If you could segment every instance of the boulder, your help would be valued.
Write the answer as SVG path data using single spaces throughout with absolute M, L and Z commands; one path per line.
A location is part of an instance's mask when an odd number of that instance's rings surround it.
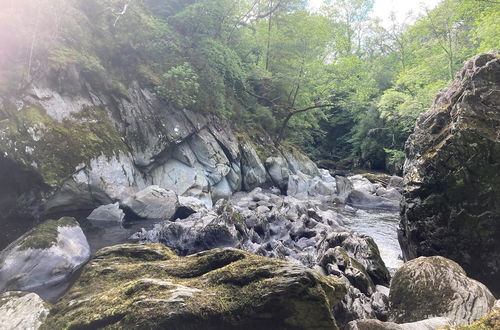
M 352 182 L 353 186 L 353 189 L 360 191 L 366 192 L 367 193 L 374 194 L 376 190 L 375 186 L 366 178 L 361 175 L 354 175 L 347 178 Z
M 267 179 L 266 170 L 255 150 L 250 142 L 243 140 L 240 144 L 242 171 L 243 190 L 250 191 L 257 187 L 259 187 L 266 183 Z
M 289 177 L 289 172 L 288 164 L 285 158 L 281 156 L 276 156 L 274 157 L 268 157 L 265 162 L 265 166 L 270 177 L 275 185 L 281 189 L 281 191 L 286 191 L 286 189 Z
M 351 232 L 343 231 L 336 231 L 328 234 L 320 243 L 318 247 L 318 255 L 321 261 L 322 256 L 331 248 L 339 246 L 343 248 L 349 256 L 353 258 L 364 267 L 375 285 L 389 285 L 390 279 L 390 275 L 380 255 L 379 249 L 371 237 Z
M 296 174 L 300 172 L 312 177 L 320 176 L 319 170 L 314 162 L 308 157 L 297 149 L 291 149 L 287 150 L 283 148 L 281 151 L 288 164 L 288 167 L 291 173 Z
M 345 202 L 349 205 L 357 208 L 364 209 L 380 210 L 391 211 L 395 212 L 399 210 L 399 200 L 390 199 L 383 197 L 372 195 L 367 193 L 363 191 L 356 190 L 352 190 L 348 195 Z
M 399 202 L 401 200 L 402 196 L 400 192 L 395 188 L 385 188 L 381 187 L 376 190 L 376 195 L 382 197 Z
M 49 307 L 37 294 L 17 291 L 10 291 L 0 295 L 0 322 L 2 330 L 37 330 L 45 320 L 49 312 Z
M 322 275 L 301 265 L 282 260 L 266 258 L 235 249 L 216 249 L 185 257 L 178 257 L 172 251 L 160 244 L 143 245 L 125 244 L 99 250 L 92 261 L 85 266 L 81 275 L 72 288 L 52 309 L 42 329 L 82 328 L 126 328 L 133 329 L 156 328 L 183 329 L 306 329 L 338 329 L 331 311 L 333 306 L 345 295 L 345 287 L 333 278 Z
M 319 264 L 326 272 L 328 275 L 339 276 L 345 276 L 353 286 L 357 288 L 366 295 L 372 295 L 375 291 L 375 286 L 373 282 L 363 266 L 353 258 L 352 259 L 342 247 L 337 246 L 329 249 L 322 255 Z
M 105 221 L 122 222 L 126 214 L 119 208 L 119 203 L 117 202 L 113 204 L 104 205 L 100 206 L 92 211 L 90 215 L 87 218 L 88 220 Z
M 457 263 L 442 257 L 420 257 L 404 264 L 396 273 L 391 283 L 389 301 L 390 299 L 390 316 L 391 320 L 398 323 L 419 321 L 431 317 L 446 317 L 450 319 L 456 324 L 469 324 L 477 320 L 490 311 L 496 301 L 487 287 L 475 280 L 468 278 L 465 272 Z
M 338 194 L 340 198 L 344 198 L 345 199 L 350 192 L 354 189 L 353 186 L 352 182 L 350 180 L 343 176 L 337 176 L 335 177 L 336 183 L 336 189 Z
M 293 196 L 299 198 L 307 198 L 308 194 L 308 191 L 310 183 L 310 177 L 300 172 L 289 176 L 287 188 L 287 196 Z
M 476 56 L 467 62 L 450 87 L 439 93 L 431 109 L 420 116 L 416 123 L 415 130 L 406 143 L 406 160 L 404 170 L 404 188 L 399 238 L 405 259 L 409 260 L 421 256 L 441 255 L 459 263 L 469 275 L 487 285 L 496 295 L 500 295 L 500 184 L 500 90 L 500 59 L 498 51 Z
M 34 228 L 9 245 L 5 250 L 0 253 L 0 292 L 11 290 L 32 290 L 41 291 L 65 280 L 75 271 L 83 265 L 90 257 L 90 249 L 84 233 L 74 218 L 63 217 L 58 220 L 48 220 Z
M 179 205 L 177 194 L 173 191 L 160 188 L 159 186 L 154 185 L 146 188 L 135 194 L 129 198 L 122 202 L 122 206 L 140 218 L 155 219 L 171 219 L 174 215 Z

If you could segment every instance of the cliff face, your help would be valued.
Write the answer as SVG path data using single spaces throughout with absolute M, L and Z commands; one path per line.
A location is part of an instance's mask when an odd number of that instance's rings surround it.
M 172 105 L 162 102 L 151 92 L 132 81 L 126 93 L 103 92 L 75 73 L 64 85 L 48 78 L 34 82 L 34 86 L 23 95 L 0 97 L 0 202 L 4 224 L 10 219 L 92 208 L 98 205 L 123 200 L 144 187 L 152 184 L 175 191 L 179 195 L 198 197 L 207 205 L 242 189 L 250 190 L 260 185 L 273 184 L 273 175 L 269 175 L 266 169 L 275 166 L 275 161 L 282 161 L 287 172 L 296 173 L 317 174 L 317 168 L 308 158 L 293 150 L 275 150 L 270 153 L 271 146 L 258 146 L 274 156 L 264 167 L 266 154 L 255 149 L 255 141 L 240 133 L 238 139 L 228 123 L 213 115 L 196 113 L 185 109 L 176 109 Z M 67 85 L 74 86 L 68 93 Z
M 497 52 L 476 56 L 467 62 L 450 87 L 439 94 L 432 108 L 418 119 L 414 133 L 410 137 L 406 145 L 407 158 L 404 170 L 404 198 L 402 204 L 399 238 L 406 260 L 421 256 L 441 255 L 452 259 L 460 264 L 469 275 L 488 285 L 496 295 L 500 294 L 500 226 L 500 57 Z

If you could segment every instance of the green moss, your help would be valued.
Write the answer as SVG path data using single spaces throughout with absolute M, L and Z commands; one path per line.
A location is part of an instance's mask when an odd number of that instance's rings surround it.
M 492 312 L 488 313 L 479 320 L 469 325 L 462 325 L 451 327 L 446 327 L 443 329 L 464 330 L 491 330 L 500 329 L 500 308 L 494 308 Z
M 160 244 L 139 245 L 125 244 L 97 251 L 96 258 L 86 265 L 80 278 L 66 295 L 52 308 L 48 319 L 41 329 L 78 329 L 102 327 L 108 329 L 132 328 L 213 329 L 287 328 L 291 329 L 312 328 L 336 329 L 336 325 L 330 310 L 345 294 L 345 287 L 331 277 L 326 277 L 305 268 L 282 260 L 260 257 L 236 249 L 215 249 L 187 257 L 179 257 Z M 166 257 L 140 261 L 139 255 L 158 255 L 164 252 Z M 152 253 L 145 253 L 149 248 Z
M 73 227 L 78 225 L 75 219 L 70 217 L 63 217 L 58 220 L 48 220 L 34 228 L 29 232 L 24 237 L 17 245 L 19 250 L 34 249 L 47 249 L 57 243 L 58 232 L 58 228 L 63 227 Z
M 0 126 L 0 130 L 7 138 L 9 142 L 0 147 L 0 151 L 6 152 L 9 156 L 25 164 L 31 164 L 35 163 L 45 182 L 49 184 L 56 184 L 73 173 L 79 164 L 89 164 L 90 160 L 101 155 L 111 157 L 121 151 L 127 152 L 126 146 L 120 134 L 111 122 L 105 109 L 98 107 L 89 107 L 60 122 L 48 116 L 43 108 L 36 106 L 30 106 L 19 111 L 10 109 L 10 118 Z

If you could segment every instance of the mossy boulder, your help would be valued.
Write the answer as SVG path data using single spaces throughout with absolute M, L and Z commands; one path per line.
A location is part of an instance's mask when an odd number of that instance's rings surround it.
M 51 310 L 43 329 L 92 329 L 96 328 L 117 329 L 151 329 L 155 328 L 186 329 L 337 329 L 331 310 L 334 305 L 341 300 L 345 293 L 345 287 L 334 279 L 322 275 L 302 266 L 281 260 L 262 257 L 234 249 L 214 249 L 186 257 L 180 257 L 161 244 L 149 244 L 145 245 L 125 244 L 102 249 L 96 253 L 95 258 L 85 266 L 80 277 L 71 289 Z
M 420 321 L 432 317 L 447 317 L 457 324 L 470 324 L 489 312 L 495 302 L 494 297 L 485 285 L 468 277 L 463 269 L 454 261 L 441 257 L 420 257 L 406 263 L 396 272 L 391 283 L 389 301 L 390 299 L 390 317 L 392 321 L 399 323 Z
M 90 258 L 90 249 L 84 233 L 74 218 L 64 217 L 57 220 L 48 220 L 29 231 L 11 244 L 0 253 L 0 292 L 11 290 L 23 290 L 36 291 L 43 295 L 48 292 L 55 291 L 53 286 L 67 279 L 71 274 L 82 266 Z

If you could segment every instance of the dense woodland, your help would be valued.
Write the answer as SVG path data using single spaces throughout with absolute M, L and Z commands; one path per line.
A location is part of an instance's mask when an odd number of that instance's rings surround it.
M 299 0 L 2 0 L 0 21 L 0 95 L 7 96 L 27 92 L 32 82 L 48 72 L 81 72 L 85 79 L 111 92 L 126 96 L 128 85 L 134 80 L 156 92 L 159 97 L 179 108 L 187 108 L 206 113 L 214 113 L 228 120 L 240 129 L 269 132 L 275 143 L 291 143 L 299 146 L 315 160 L 341 167 L 356 167 L 401 172 L 404 144 L 412 130 L 416 117 L 430 106 L 436 93 L 448 84 L 466 59 L 478 53 L 500 48 L 500 4 L 496 1 L 468 0 L 445 0 L 410 24 L 398 23 L 395 19 L 389 28 L 370 18 L 374 0 L 330 0 L 317 12 L 308 11 L 308 1 Z M 77 93 L 62 81 L 60 87 L 68 94 Z

